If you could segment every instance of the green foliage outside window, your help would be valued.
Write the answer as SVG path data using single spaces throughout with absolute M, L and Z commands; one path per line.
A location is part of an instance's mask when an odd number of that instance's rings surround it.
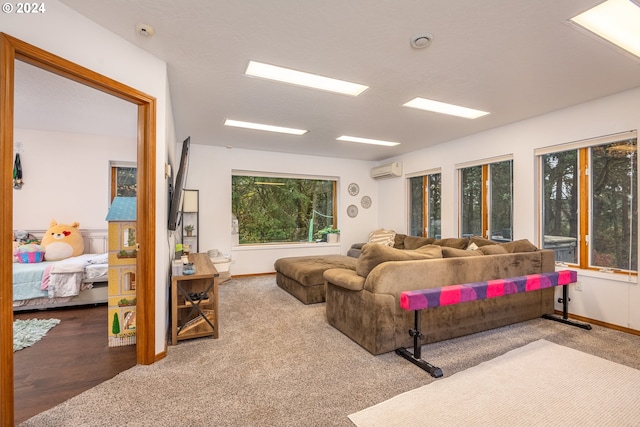
M 325 180 L 233 175 L 232 180 L 232 209 L 239 222 L 239 244 L 285 243 L 290 242 L 308 242 L 310 236 L 314 237 L 319 229 L 335 226 L 334 200 L 335 180 Z
M 410 193 L 409 207 L 410 213 L 410 235 L 415 236 L 421 236 L 439 238 L 441 237 L 441 173 L 428 174 L 430 175 L 412 177 L 409 179 Z
M 137 181 L 136 177 L 137 169 L 136 167 L 117 167 L 116 180 L 116 196 L 129 197 L 135 197 L 136 195 Z
M 556 249 L 556 260 L 577 264 L 583 268 L 598 268 L 637 271 L 637 193 L 637 140 L 635 138 L 605 144 L 542 155 L 543 201 L 543 224 L 544 248 Z M 588 171 L 587 180 L 581 181 L 580 176 Z M 581 258 L 581 251 L 589 255 Z M 581 229 L 581 224 L 585 224 L 588 229 Z M 585 165 L 580 165 L 580 159 L 584 160 Z M 584 221 L 580 222 L 582 214 Z
M 464 168 L 460 170 L 461 186 L 461 236 L 484 236 L 497 241 L 512 241 L 513 207 L 513 160 L 504 161 Z M 483 212 L 483 200 L 487 201 L 487 212 Z

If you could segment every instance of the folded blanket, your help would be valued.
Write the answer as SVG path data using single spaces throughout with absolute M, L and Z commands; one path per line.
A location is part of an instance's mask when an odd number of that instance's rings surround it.
M 42 279 L 41 286 L 41 290 L 45 291 L 46 290 L 48 289 L 50 281 L 50 274 L 52 265 L 47 265 L 45 268 Z

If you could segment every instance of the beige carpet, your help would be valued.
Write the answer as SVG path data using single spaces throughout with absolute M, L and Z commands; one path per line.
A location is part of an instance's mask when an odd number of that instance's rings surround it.
M 640 371 L 588 354 L 543 340 L 538 340 L 474 367 L 408 392 L 349 416 L 358 427 L 385 426 L 560 426 L 640 426 Z
M 596 326 L 588 331 L 551 321 L 540 319 L 424 346 L 422 352 L 425 358 L 443 369 L 446 378 L 438 380 L 392 352 L 374 357 L 326 322 L 325 304 L 304 305 L 276 285 L 274 275 L 232 279 L 220 287 L 220 339 L 190 339 L 168 349 L 166 358 L 150 366 L 138 365 L 108 381 L 26 421 L 23 427 L 111 427 L 116 426 L 139 427 L 145 426 L 226 427 L 262 426 L 275 427 L 354 427 L 349 415 L 424 385 L 444 381 L 457 374 L 540 339 L 563 345 L 640 370 L 640 337 Z M 562 390 L 554 390 L 555 396 L 563 394 Z

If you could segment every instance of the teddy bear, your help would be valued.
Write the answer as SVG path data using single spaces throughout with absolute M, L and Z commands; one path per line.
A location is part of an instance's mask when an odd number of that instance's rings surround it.
M 74 256 L 82 255 L 84 251 L 84 242 L 79 229 L 79 223 L 74 221 L 71 225 L 59 224 L 54 220 L 52 220 L 49 228 L 45 233 L 40 244 L 45 250 L 44 258 L 48 261 L 55 261 L 65 259 Z

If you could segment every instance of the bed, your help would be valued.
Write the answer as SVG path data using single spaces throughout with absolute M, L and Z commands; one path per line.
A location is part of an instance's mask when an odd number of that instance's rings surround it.
M 108 254 L 106 250 L 106 232 L 100 233 L 83 230 L 83 236 L 87 250 L 100 250 L 100 253 L 89 253 L 55 262 L 23 263 L 13 262 L 13 305 L 14 311 L 52 308 L 91 304 L 106 303 L 108 298 Z

